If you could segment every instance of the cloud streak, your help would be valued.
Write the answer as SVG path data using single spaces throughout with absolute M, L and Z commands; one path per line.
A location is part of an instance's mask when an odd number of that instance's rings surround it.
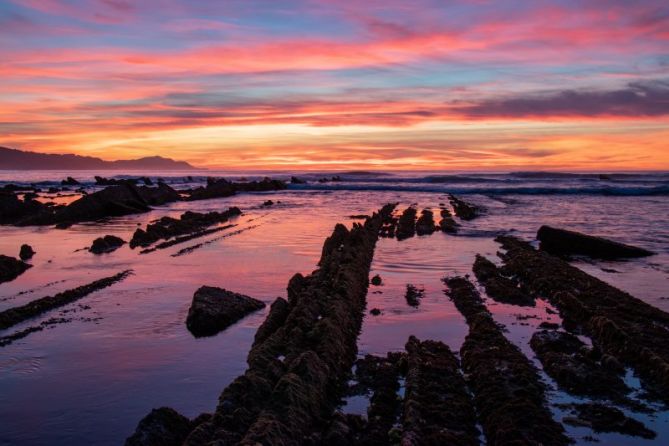
M 286 2 L 149 0 L 138 3 L 121 0 L 14 0 L 0 4 L 0 83 L 0 144 L 55 151 L 75 147 L 81 154 L 105 148 L 110 158 L 139 151 L 149 155 L 158 145 L 164 154 L 216 163 L 277 164 L 282 156 L 292 162 L 329 164 L 343 152 L 360 162 L 417 165 L 484 163 L 504 161 L 587 164 L 597 150 L 593 144 L 609 132 L 608 146 L 631 147 L 622 129 L 647 143 L 637 148 L 669 169 L 669 156 L 649 136 L 668 124 L 669 5 L 658 0 L 649 0 L 636 5 L 619 0 L 586 2 L 481 2 L 418 0 L 410 5 L 403 1 L 291 0 Z M 227 146 L 226 132 L 234 131 L 234 147 L 218 153 L 211 148 Z M 191 152 L 175 147 L 168 138 L 176 133 L 181 139 Z M 493 127 L 500 142 L 480 134 Z M 626 159 L 616 151 L 606 163 Z M 597 135 L 582 132 L 597 124 Z M 565 140 L 565 132 L 579 135 Z

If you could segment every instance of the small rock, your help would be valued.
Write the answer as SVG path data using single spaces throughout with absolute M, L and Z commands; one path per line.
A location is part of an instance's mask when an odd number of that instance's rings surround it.
M 23 244 L 20 249 L 19 257 L 24 261 L 29 259 L 33 257 L 36 253 L 31 246 L 27 244 Z
M 370 314 L 374 316 L 377 316 L 381 314 L 381 310 L 377 308 L 374 308 L 370 310 Z
M 173 409 L 167 407 L 163 407 L 158 409 L 154 409 L 145 417 L 140 421 L 133 435 L 126 439 L 125 446 L 176 446 L 182 444 L 192 429 L 192 424 L 190 420 Z
M 274 202 L 271 200 L 266 200 L 263 204 L 263 206 L 270 206 L 274 205 Z
M 381 277 L 377 274 L 378 275 L 373 276 L 371 280 L 371 284 L 375 286 L 379 286 L 382 285 L 382 281 Z
M 119 248 L 126 243 L 123 239 L 112 235 L 106 235 L 106 236 L 98 238 L 94 240 L 92 245 L 89 249 L 89 252 L 96 254 L 99 254 L 112 252 Z
M 424 288 L 418 288 L 412 284 L 406 284 L 406 292 L 405 297 L 407 304 L 413 307 L 419 307 L 420 301 L 424 296 L 425 292 Z

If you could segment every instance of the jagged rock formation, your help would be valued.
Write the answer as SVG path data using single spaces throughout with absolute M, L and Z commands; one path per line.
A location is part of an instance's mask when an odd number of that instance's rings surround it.
M 505 337 L 487 309 L 475 288 L 467 279 L 460 277 L 444 279 L 449 288 L 447 292 L 458 310 L 464 315 L 469 327 L 469 332 L 460 350 L 463 369 L 468 383 L 474 394 L 474 400 L 488 445 L 492 446 L 513 444 L 522 445 L 568 445 L 570 441 L 564 432 L 564 428 L 553 419 L 546 402 L 545 387 L 536 369 L 525 355 Z
M 160 240 L 193 233 L 200 231 L 210 226 L 225 222 L 232 218 L 241 214 L 241 210 L 236 207 L 232 207 L 223 212 L 210 212 L 205 214 L 189 211 L 182 214 L 179 219 L 166 216 L 153 223 L 148 224 L 145 230 L 140 228 L 136 230 L 130 242 L 130 247 L 134 248 L 139 246 L 146 247 Z
M 273 304 L 267 319 L 259 329 L 248 357 L 249 368 L 223 391 L 216 411 L 210 420 L 202 423 L 190 433 L 184 444 L 201 445 L 212 443 L 229 444 L 273 444 L 294 445 L 316 442 L 327 424 L 340 397 L 349 371 L 355 360 L 357 335 L 362 321 L 373 253 L 382 223 L 391 216 L 394 205 L 386 205 L 362 224 L 355 224 L 351 230 L 338 224 L 330 237 L 325 241 L 318 269 L 307 277 L 297 274 L 288 283 L 288 301 L 279 300 Z
M 536 250 L 528 243 L 509 236 L 496 238 L 507 251 L 502 257 L 505 263 L 503 270 L 506 275 L 512 275 L 518 279 L 526 293 L 545 297 L 559 310 L 564 325 L 576 330 L 580 330 L 591 337 L 596 347 L 634 369 L 640 377 L 643 384 L 664 401 L 669 401 L 669 314 L 638 299 L 590 275 L 560 259 L 545 252 Z

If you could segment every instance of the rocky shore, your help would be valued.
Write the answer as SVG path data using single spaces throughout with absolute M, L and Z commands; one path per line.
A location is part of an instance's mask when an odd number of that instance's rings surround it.
M 474 395 L 474 402 L 489 446 L 514 444 L 523 445 L 567 445 L 572 443 L 565 434 L 563 426 L 554 420 L 547 404 L 545 384 L 541 380 L 537 370 L 523 353 L 504 336 L 500 328 L 493 319 L 472 283 L 460 276 L 444 280 L 448 287 L 448 294 L 465 318 L 469 327 L 469 332 L 460 350 L 463 369 L 469 385 Z
M 329 238 L 325 241 L 318 269 L 307 277 L 297 274 L 288 283 L 288 301 L 279 300 L 272 305 L 268 318 L 259 329 L 248 357 L 249 368 L 223 391 L 215 414 L 190 432 L 183 444 L 200 445 L 216 442 L 224 444 L 298 444 L 317 443 L 343 391 L 343 386 L 356 356 L 356 339 L 362 320 L 372 258 L 382 224 L 390 218 L 394 205 L 388 205 L 361 224 L 355 224 L 351 230 L 338 224 Z
M 505 274 L 516 277 L 527 294 L 543 296 L 559 309 L 565 327 L 588 335 L 602 352 L 615 358 L 621 363 L 632 368 L 637 373 L 647 390 L 663 401 L 669 402 L 669 314 L 638 299 L 588 274 L 559 258 L 535 249 L 528 243 L 508 235 L 496 238 L 507 252 L 501 255 L 504 262 L 502 270 Z
M 182 200 L 188 201 L 227 197 L 240 192 L 261 192 L 282 190 L 287 187 L 285 182 L 266 178 L 261 181 L 241 182 L 233 182 L 223 179 L 209 178 L 206 186 L 178 191 L 160 180 L 155 187 L 151 181 L 144 181 L 145 185 L 139 186 L 137 180 L 111 180 L 99 178 L 97 183 L 108 187 L 92 193 L 83 193 L 80 198 L 67 205 L 58 205 L 51 202 L 45 203 L 39 202 L 33 188 L 28 188 L 28 194 L 25 189 L 4 187 L 0 192 L 0 223 L 20 226 L 41 225 L 56 225 L 62 228 L 76 223 L 147 212 L 151 210 L 151 206 L 157 206 Z

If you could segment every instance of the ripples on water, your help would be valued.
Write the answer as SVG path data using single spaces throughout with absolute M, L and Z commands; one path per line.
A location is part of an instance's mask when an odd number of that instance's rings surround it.
M 468 329 L 462 317 L 443 293 L 442 277 L 469 274 L 476 252 L 493 259 L 499 246 L 492 240 L 497 233 L 509 231 L 531 240 L 539 226 L 546 223 L 602 235 L 658 251 L 658 255 L 645 259 L 622 262 L 577 262 L 578 267 L 668 311 L 669 247 L 669 198 L 658 194 L 556 195 L 500 194 L 500 187 L 536 188 L 550 182 L 555 189 L 591 185 L 625 189 L 666 187 L 667 176 L 625 177 L 602 180 L 595 176 L 542 178 L 489 175 L 432 178 L 408 174 L 400 177 L 355 175 L 341 182 L 316 185 L 325 190 L 310 190 L 304 187 L 270 194 L 241 195 L 225 199 L 176 203 L 145 214 L 113 219 L 104 223 L 76 225 L 67 230 L 1 227 L 0 254 L 16 255 L 22 242 L 35 247 L 34 267 L 12 282 L 0 284 L 0 311 L 131 268 L 135 273 L 124 281 L 13 329 L 21 329 L 73 309 L 74 320 L 31 335 L 0 350 L 0 444 L 62 445 L 83 444 L 120 444 L 152 407 L 171 406 L 190 417 L 214 410 L 221 390 L 246 368 L 245 359 L 256 329 L 266 316 L 268 307 L 212 338 L 193 339 L 183 324 L 194 292 L 200 285 L 220 286 L 270 302 L 285 294 L 286 283 L 295 272 L 308 273 L 316 267 L 323 243 L 337 221 L 351 225 L 349 215 L 370 213 L 385 203 L 399 201 L 401 208 L 416 202 L 421 209 L 447 203 L 446 192 L 455 188 L 489 210 L 484 217 L 463 223 L 458 237 L 440 233 L 401 241 L 380 239 L 370 274 L 379 274 L 385 283 L 368 291 L 368 309 L 380 308 L 381 316 L 366 315 L 358 345 L 361 354 L 402 350 L 409 335 L 444 341 L 457 352 Z M 202 212 L 221 210 L 234 205 L 245 211 L 235 228 L 143 256 L 126 246 L 111 254 L 95 256 L 82 249 L 100 235 L 113 234 L 128 240 L 136 228 L 164 215 L 177 216 L 186 210 Z M 541 302 L 532 310 L 488 302 L 497 320 L 507 326 L 509 338 L 533 359 L 527 342 L 537 324 L 550 318 Z M 634 444 L 668 444 L 667 417 L 665 412 L 655 419 L 635 415 L 661 434 L 655 441 L 633 440 Z M 417 308 L 409 307 L 403 297 L 408 282 L 425 288 L 425 296 Z M 170 256 L 188 245 L 214 240 L 187 255 L 174 258 Z M 598 435 L 605 444 L 633 444 L 617 435 Z M 33 180 L 61 179 L 72 173 L 44 173 Z M 219 236 L 257 224 L 257 228 L 225 238 Z M 567 427 L 570 433 L 581 438 L 588 430 Z M 267 198 L 279 203 L 269 209 L 258 206 Z M 551 401 L 563 401 L 567 395 L 553 391 Z M 517 320 L 519 313 L 537 315 L 535 319 Z M 357 401 L 346 409 L 360 410 L 365 401 Z M 169 180 L 177 185 L 192 184 L 182 178 Z M 415 192 L 415 188 L 430 187 L 430 192 Z

